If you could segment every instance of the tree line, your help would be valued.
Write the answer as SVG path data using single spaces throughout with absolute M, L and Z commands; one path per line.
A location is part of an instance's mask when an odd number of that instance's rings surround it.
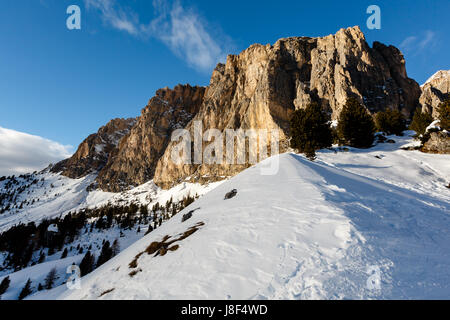
M 407 119 L 400 111 L 389 109 L 379 112 L 372 116 L 364 106 L 356 98 L 349 98 L 343 108 L 339 116 L 336 128 L 330 126 L 331 119 L 330 114 L 325 111 L 327 109 L 314 102 L 309 104 L 303 109 L 299 109 L 294 112 L 290 121 L 290 133 L 291 137 L 290 142 L 291 147 L 306 155 L 311 160 L 315 160 L 315 152 L 320 149 L 331 147 L 333 143 L 341 145 L 346 145 L 357 148 L 368 148 L 373 145 L 376 131 L 382 132 L 388 135 L 401 135 L 407 128 Z M 427 139 L 426 129 L 433 120 L 432 116 L 428 113 L 422 112 L 421 108 L 416 108 L 409 128 L 417 132 L 417 137 L 421 137 L 423 142 Z M 445 100 L 438 108 L 440 124 L 443 129 L 450 130 L 450 100 Z

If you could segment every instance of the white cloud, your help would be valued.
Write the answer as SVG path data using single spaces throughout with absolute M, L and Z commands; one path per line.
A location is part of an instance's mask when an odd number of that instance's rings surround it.
M 206 30 L 204 24 L 199 17 L 194 11 L 184 9 L 177 1 L 168 14 L 166 10 L 161 11 L 159 17 L 151 22 L 151 33 L 165 43 L 178 57 L 184 57 L 191 66 L 195 66 L 205 70 L 212 68 L 225 57 L 221 48 Z
M 422 49 L 426 48 L 428 45 L 432 45 L 434 41 L 435 37 L 435 33 L 429 30 L 427 30 L 423 39 L 419 43 L 419 47 Z
M 114 28 L 123 31 L 125 31 L 132 35 L 138 35 L 138 21 L 136 15 L 128 13 L 117 5 L 114 0 L 85 0 L 85 4 L 87 9 L 96 9 L 100 11 L 102 19 L 105 23 L 110 24 Z
M 171 4 L 167 1 L 163 0 L 154 0 L 153 5 L 155 16 L 149 23 L 145 24 L 140 22 L 137 14 L 130 9 L 125 9 L 115 0 L 85 0 L 87 9 L 95 9 L 100 11 L 102 19 L 105 23 L 118 30 L 124 31 L 134 36 L 141 38 L 153 37 L 161 41 L 169 47 L 174 54 L 181 58 L 186 60 L 191 67 L 197 68 L 203 71 L 210 71 L 219 62 L 223 61 L 226 57 L 226 48 L 230 41 L 228 37 L 224 35 L 215 35 L 214 37 L 208 29 L 207 24 L 193 9 L 185 9 L 178 0 Z
M 64 146 L 59 143 L 40 137 L 0 127 L 0 176 L 26 173 L 45 168 L 51 163 L 55 163 L 71 156 L 73 150 L 72 146 Z
M 415 43 L 417 38 L 414 36 L 410 36 L 403 40 L 399 46 L 400 48 L 404 49 L 408 49 Z
M 408 52 L 412 52 L 413 54 L 417 54 L 423 52 L 427 50 L 427 48 L 434 47 L 436 43 L 436 33 L 430 30 L 425 30 L 427 31 L 422 32 L 420 36 L 410 36 L 406 38 L 400 43 L 399 47 L 404 51 Z

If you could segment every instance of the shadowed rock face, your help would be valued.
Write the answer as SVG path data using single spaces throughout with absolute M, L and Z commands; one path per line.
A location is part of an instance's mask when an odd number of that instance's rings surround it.
M 167 88 L 158 90 L 155 95 L 143 110 L 137 122 L 126 137 L 120 143 L 118 147 L 110 156 L 108 162 L 97 178 L 98 185 L 101 189 L 114 192 L 118 192 L 131 186 L 136 186 L 152 180 L 157 162 L 165 151 L 173 130 L 185 127 L 198 111 L 206 88 L 177 85 L 173 90 Z
M 121 139 L 127 134 L 128 134 L 132 126 L 136 123 L 136 119 L 131 118 L 129 119 L 113 119 L 104 126 L 99 129 L 97 133 L 92 134 L 81 143 L 74 155 L 70 158 L 62 161 L 58 163 L 52 168 L 51 172 L 60 172 L 64 175 L 71 178 L 80 178 L 90 173 L 94 173 L 100 171 L 105 166 L 112 151 L 118 146 Z
M 273 45 L 253 45 L 238 55 L 229 55 L 225 64 L 219 64 L 213 72 L 209 86 L 205 88 L 185 86 L 159 90 L 149 103 L 130 132 L 109 155 L 107 163 L 98 175 L 97 182 L 101 189 L 109 191 L 119 191 L 152 179 L 161 187 L 168 188 L 189 177 L 193 181 L 212 181 L 231 176 L 248 167 L 248 163 L 237 165 L 177 165 L 170 160 L 175 143 L 170 142 L 171 133 L 179 127 L 193 131 L 194 121 L 202 122 L 203 131 L 210 129 L 278 129 L 281 141 L 280 151 L 285 151 L 288 144 L 289 120 L 293 111 L 315 100 L 330 112 L 333 119 L 337 119 L 348 98 L 353 97 L 360 101 L 373 113 L 388 108 L 400 110 L 408 117 L 417 106 L 421 91 L 418 83 L 407 77 L 403 55 L 394 47 L 375 42 L 372 49 L 367 43 L 359 27 L 338 30 L 337 34 L 319 38 L 297 37 L 280 39 Z
M 438 117 L 437 107 L 445 100 L 450 98 L 450 70 L 441 70 L 432 76 L 422 87 L 422 93 L 420 97 L 420 103 L 422 106 L 422 111 L 432 114 L 434 118 Z

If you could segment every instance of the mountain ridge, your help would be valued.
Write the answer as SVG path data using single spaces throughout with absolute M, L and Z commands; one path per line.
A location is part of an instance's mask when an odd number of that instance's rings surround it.
M 192 131 L 193 121 L 201 121 L 204 129 L 257 129 L 280 130 L 280 152 L 288 150 L 289 118 L 293 111 L 315 100 L 331 113 L 333 119 L 337 118 L 348 97 L 358 98 L 372 113 L 388 108 L 397 109 L 409 117 L 417 105 L 421 89 L 415 81 L 407 77 L 403 55 L 397 48 L 376 42 L 370 47 L 358 26 L 339 30 L 336 34 L 318 38 L 304 37 L 281 38 L 272 45 L 253 44 L 237 55 L 229 55 L 225 64 L 219 63 L 212 74 L 208 87 L 192 87 L 188 85 L 178 85 L 172 89 L 166 88 L 158 90 L 138 119 L 131 131 L 111 153 L 96 180 L 97 186 L 106 191 L 119 192 L 153 179 L 160 187 L 169 188 L 186 179 L 193 179 L 200 182 L 220 180 L 238 173 L 250 165 L 177 165 L 172 162 L 170 156 L 174 146 L 169 140 L 174 128 L 183 128 Z M 166 114 L 177 100 L 180 114 Z M 188 116 L 180 119 L 181 112 L 188 112 Z M 161 94 L 171 101 L 161 99 Z M 62 166 L 58 164 L 54 170 L 58 170 Z M 175 127 L 169 124 L 175 120 Z

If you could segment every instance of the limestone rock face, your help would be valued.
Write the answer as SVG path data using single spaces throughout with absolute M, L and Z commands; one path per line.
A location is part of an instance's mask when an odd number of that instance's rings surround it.
M 201 121 L 204 130 L 213 128 L 221 130 L 228 129 L 278 129 L 281 141 L 280 151 L 285 151 L 289 129 L 289 119 L 294 110 L 304 107 L 312 101 L 318 102 L 331 113 L 333 119 L 337 119 L 341 110 L 349 97 L 356 97 L 373 113 L 388 108 L 400 110 L 408 117 L 417 106 L 421 88 L 415 81 L 407 77 L 404 58 L 400 51 L 394 47 L 375 42 L 371 49 L 359 27 L 339 30 L 337 34 L 319 38 L 296 37 L 281 39 L 273 45 L 253 45 L 238 55 L 229 55 L 225 65 L 219 64 L 214 71 L 199 112 L 187 127 L 192 133 L 193 121 Z M 157 166 L 154 178 L 155 183 L 166 188 L 178 183 L 187 177 L 198 181 L 207 180 L 219 180 L 226 176 L 233 176 L 249 164 L 239 165 L 179 165 L 170 160 L 175 143 L 170 143 L 166 151 Z
M 430 133 L 430 137 L 428 141 L 423 145 L 422 150 L 422 151 L 431 153 L 450 154 L 450 133 L 446 131 L 441 131 L 437 132 L 434 132 Z
M 378 42 L 374 43 L 371 49 L 366 41 L 363 34 L 357 26 L 353 28 L 342 29 L 334 35 L 316 39 L 317 46 L 311 53 L 311 72 L 309 86 L 306 81 L 306 95 L 313 99 L 314 95 L 321 100 L 323 104 L 331 107 L 333 119 L 337 119 L 340 112 L 348 97 L 353 97 L 363 102 L 369 111 L 373 113 L 389 108 L 402 111 L 406 116 L 410 116 L 411 112 L 418 104 L 420 89 L 415 81 L 407 77 L 404 58 L 400 51 L 392 45 L 388 47 Z M 297 89 L 299 95 L 304 97 L 305 94 Z
M 185 127 L 198 111 L 206 88 L 178 85 L 173 90 L 166 88 L 158 90 L 154 96 L 143 110 L 137 122 L 126 137 L 120 143 L 118 147 L 111 155 L 106 165 L 99 174 L 97 181 L 100 188 L 107 191 L 117 192 L 130 187 L 142 184 L 152 179 L 157 162 L 164 152 L 170 139 L 173 130 Z
M 177 149 L 178 142 L 171 142 L 171 134 L 175 129 L 186 128 L 194 141 L 194 128 L 196 123 L 201 123 L 204 132 L 210 129 L 217 129 L 219 133 L 227 129 L 260 129 L 278 132 L 280 141 L 279 150 L 274 149 L 269 145 L 266 154 L 256 151 L 256 159 L 261 161 L 270 151 L 283 153 L 288 147 L 289 122 L 291 115 L 296 109 L 305 107 L 310 102 L 317 102 L 330 113 L 333 119 L 337 119 L 348 98 L 355 97 L 372 113 L 388 108 L 400 110 L 407 116 L 419 105 L 420 87 L 415 81 L 407 77 L 404 58 L 398 49 L 375 42 L 371 48 L 358 26 L 339 30 L 336 34 L 318 38 L 300 37 L 282 38 L 272 45 L 254 44 L 238 55 L 229 55 L 225 64 L 219 64 L 214 70 L 208 87 L 177 86 L 173 90 L 161 88 L 149 102 L 131 130 L 109 154 L 107 162 L 98 175 L 97 182 L 99 187 L 107 191 L 118 191 L 147 182 L 152 179 L 161 187 L 167 188 L 187 179 L 203 182 L 218 180 L 234 175 L 250 165 L 248 147 L 246 161 L 232 164 L 208 164 L 204 162 L 190 164 L 173 162 L 172 155 Z M 200 136 L 200 144 L 204 153 L 216 138 Z M 237 138 L 236 144 L 250 142 L 249 138 Z M 228 157 L 225 146 L 223 158 Z M 220 156 L 213 151 L 211 157 Z M 220 142 L 223 146 L 225 139 L 221 138 Z
M 120 140 L 127 134 L 128 134 L 132 126 L 136 123 L 136 119 L 132 118 L 127 119 L 114 119 L 109 122 L 98 130 L 98 132 L 89 136 L 81 143 L 73 156 L 56 164 L 52 169 L 53 172 L 60 172 L 64 175 L 71 178 L 79 178 L 91 173 L 99 171 L 106 165 L 110 154 L 119 144 Z
M 434 74 L 422 87 L 422 93 L 419 100 L 422 107 L 422 111 L 425 112 L 430 113 L 434 118 L 438 118 L 437 106 L 445 100 L 450 98 L 450 70 L 441 70 Z

